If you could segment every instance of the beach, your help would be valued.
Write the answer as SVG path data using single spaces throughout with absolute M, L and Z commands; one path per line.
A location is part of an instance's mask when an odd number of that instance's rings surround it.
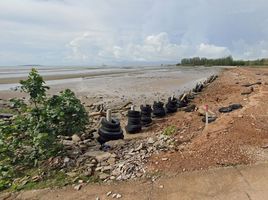
M 268 108 L 267 104 L 268 98 L 268 68 L 237 68 L 221 70 L 218 78 L 213 82 L 205 87 L 203 91 L 197 94 L 191 104 L 196 105 L 198 109 L 192 112 L 181 111 L 168 115 L 160 120 L 154 119 L 152 126 L 131 138 L 125 133 L 125 140 L 111 142 L 113 148 L 108 152 L 102 152 L 102 155 L 117 155 L 119 165 L 130 160 L 126 165 L 131 167 L 137 157 L 142 156 L 158 143 L 163 141 L 157 136 L 172 125 L 176 128 L 172 137 L 172 148 L 165 150 L 156 150 L 147 157 L 143 157 L 141 165 L 146 169 L 146 175 L 138 179 L 131 179 L 127 181 L 108 181 L 104 183 L 81 183 L 81 191 L 75 191 L 72 185 L 61 188 L 31 190 L 8 194 L 3 194 L 13 199 L 73 199 L 77 198 L 84 199 L 92 199 L 97 198 L 106 199 L 109 191 L 121 195 L 125 199 L 175 199 L 179 196 L 188 199 L 190 193 L 191 199 L 244 199 L 250 196 L 254 199 L 267 199 L 267 183 L 266 179 L 268 155 Z M 218 119 L 206 126 L 199 111 L 207 104 L 209 109 Z M 233 104 L 242 104 L 239 109 L 225 113 L 218 112 L 220 108 L 225 107 Z M 122 149 L 126 151 L 126 155 L 120 153 Z M 108 167 L 104 165 L 99 168 Z
M 50 88 L 50 95 L 56 94 L 61 91 L 68 88 L 75 92 L 78 97 L 86 104 L 101 103 L 112 109 L 117 106 L 130 102 L 139 106 L 141 104 L 147 103 L 151 104 L 157 100 L 166 100 L 169 96 L 173 95 L 177 96 L 194 87 L 198 82 L 203 81 L 212 74 L 217 74 L 223 69 L 220 67 L 195 67 L 161 66 L 151 66 L 141 67 L 101 67 L 97 68 L 79 67 L 60 67 L 56 68 L 48 67 L 37 67 L 38 70 Z M 0 69 L 0 98 L 5 99 L 24 96 L 24 94 L 17 91 L 10 90 L 10 88 L 14 88 L 19 85 L 19 80 L 27 78 L 27 74 L 30 70 L 30 67 L 15 67 L 10 69 L 6 68 Z

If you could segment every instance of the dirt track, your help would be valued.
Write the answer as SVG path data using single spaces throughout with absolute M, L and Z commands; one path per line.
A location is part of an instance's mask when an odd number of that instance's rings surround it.
M 171 125 L 175 125 L 178 129 L 176 133 L 177 143 L 179 151 L 163 153 L 152 157 L 148 165 L 152 173 L 158 173 L 162 175 L 159 181 L 153 184 L 149 180 L 108 185 L 93 185 L 84 187 L 82 191 L 76 192 L 70 187 L 53 191 L 49 190 L 31 191 L 20 194 L 17 199 L 95 199 L 96 196 L 103 197 L 100 199 L 113 199 L 104 195 L 111 190 L 119 193 L 123 195 L 123 199 L 178 199 L 179 195 L 183 199 L 236 199 L 248 199 L 261 199 L 268 187 L 266 179 L 261 178 L 267 173 L 267 164 L 259 165 L 248 167 L 242 172 L 233 172 L 237 169 L 236 165 L 250 164 L 264 162 L 268 160 L 267 148 L 261 148 L 268 144 L 268 68 L 237 68 L 224 71 L 219 78 L 208 87 L 193 102 L 198 106 L 208 104 L 210 109 L 215 112 L 218 118 L 205 129 L 198 112 L 187 113 L 179 112 L 166 118 L 160 126 L 155 127 L 155 131 L 159 131 Z M 232 112 L 223 114 L 218 112 L 218 109 L 223 106 L 227 106 L 232 103 L 239 103 L 243 105 L 243 108 Z M 253 92 L 248 95 L 240 95 L 246 89 L 242 85 L 248 83 L 253 83 L 259 81 L 263 84 L 253 86 Z M 184 172 L 217 167 L 232 166 L 232 168 L 207 171 L 181 173 Z M 256 184 L 255 176 L 258 177 L 258 186 L 261 185 L 258 189 L 249 184 Z M 245 192 L 250 188 L 254 194 L 260 196 L 248 197 L 252 194 Z M 250 176 L 251 180 L 245 180 L 241 173 Z M 190 189 L 196 184 L 200 185 L 200 189 Z M 159 188 L 162 183 L 165 188 Z M 163 161 L 162 158 L 168 158 L 168 160 Z M 168 178 L 168 176 L 175 176 L 176 177 Z M 261 169 L 261 173 L 257 171 Z M 223 172 L 224 176 L 220 176 Z

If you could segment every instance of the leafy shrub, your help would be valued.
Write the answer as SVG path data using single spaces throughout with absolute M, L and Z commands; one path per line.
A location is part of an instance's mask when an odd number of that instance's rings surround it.
M 11 121 L 6 121 L 0 120 L 0 190 L 10 187 L 12 181 L 18 174 L 18 170 L 13 170 L 15 166 L 24 168 L 37 166 L 39 162 L 59 154 L 63 151 L 62 147 L 57 140 L 57 135 L 69 135 L 83 131 L 84 131 L 88 122 L 88 117 L 85 109 L 78 98 L 76 98 L 74 93 L 68 89 L 60 93 L 59 97 L 55 95 L 50 98 L 46 97 L 46 92 L 49 88 L 45 84 L 43 78 L 38 74 L 37 70 L 32 69 L 27 80 L 20 82 L 22 91 L 28 93 L 30 96 L 30 101 L 28 105 L 22 99 L 12 99 L 13 106 L 18 112 Z

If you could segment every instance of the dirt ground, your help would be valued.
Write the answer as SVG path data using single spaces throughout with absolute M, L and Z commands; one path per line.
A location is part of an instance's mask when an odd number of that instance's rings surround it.
M 159 127 L 160 130 L 171 125 L 175 125 L 178 129 L 176 134 L 179 152 L 170 152 L 153 156 L 150 162 L 150 167 L 152 170 L 161 171 L 166 174 L 170 174 L 179 173 L 185 171 L 190 171 L 211 168 L 209 167 L 231 166 L 241 164 L 248 164 L 262 161 L 268 159 L 268 155 L 263 146 L 268 144 L 268 68 L 237 68 L 224 71 L 217 80 L 210 85 L 192 102 L 198 106 L 208 105 L 210 110 L 214 112 L 218 117 L 216 121 L 205 127 L 201 116 L 198 116 L 198 112 L 189 113 L 179 112 L 168 118 L 166 122 Z M 239 103 L 243 105 L 243 108 L 227 113 L 219 113 L 218 109 L 223 106 L 227 106 L 234 103 Z M 260 85 L 254 85 L 252 94 L 247 95 L 240 95 L 246 88 L 241 85 L 248 83 L 254 83 L 259 81 L 263 83 Z M 162 158 L 168 158 L 168 161 L 162 161 Z
M 185 199 L 233 199 L 231 198 L 209 198 L 214 196 L 204 195 L 212 191 L 223 194 L 226 188 L 228 189 L 230 184 L 237 184 L 231 180 L 232 172 L 224 171 L 215 171 L 215 168 L 231 166 L 231 169 L 237 169 L 237 165 L 254 164 L 250 169 L 254 171 L 254 165 L 268 161 L 268 68 L 235 68 L 225 70 L 220 74 L 219 78 L 207 87 L 198 97 L 194 99 L 193 104 L 200 106 L 208 105 L 210 110 L 216 114 L 217 119 L 206 127 L 202 121 L 197 111 L 189 113 L 182 112 L 178 112 L 163 119 L 161 123 L 153 127 L 153 131 L 157 132 L 161 131 L 170 126 L 176 126 L 177 130 L 175 134 L 176 139 L 177 151 L 162 153 L 157 155 L 153 155 L 148 162 L 149 172 L 153 174 L 159 174 L 164 184 L 164 189 L 161 187 L 160 182 L 153 186 L 149 180 L 141 180 L 137 182 L 113 183 L 108 186 L 104 184 L 83 187 L 82 191 L 77 192 L 71 187 L 53 190 L 38 190 L 19 193 L 16 199 L 96 199 L 96 195 L 100 193 L 104 199 L 113 199 L 104 195 L 110 190 L 118 190 L 123 195 L 122 199 L 176 199 L 181 194 L 185 195 Z M 177 177 L 188 176 L 188 188 L 196 183 L 200 183 L 205 180 L 210 182 L 207 189 L 201 192 L 197 192 L 197 196 L 187 197 L 186 190 L 179 192 L 181 187 L 175 184 L 182 179 Z M 234 103 L 238 103 L 242 104 L 243 108 L 227 113 L 219 113 L 218 109 L 223 106 L 227 106 Z M 250 83 L 254 83 L 260 81 L 261 85 L 252 85 L 253 91 L 250 95 L 241 95 L 241 92 L 247 89 L 243 84 Z M 226 184 L 213 186 L 215 175 L 218 179 L 223 172 L 225 177 L 229 177 Z M 202 175 L 197 179 L 201 182 L 195 182 L 196 179 L 191 174 L 201 173 L 210 174 L 209 168 L 213 168 L 213 176 Z M 175 192 L 172 197 L 169 192 L 157 195 L 161 189 L 165 190 L 165 185 L 169 185 L 173 192 Z M 236 199 L 255 199 L 249 198 L 247 193 L 244 193 Z M 236 183 L 244 185 L 249 183 L 243 179 L 244 182 Z M 234 177 L 239 175 L 240 179 L 241 172 L 235 172 Z M 267 182 L 263 181 L 263 187 L 267 187 Z M 267 164 L 262 168 L 267 170 Z M 170 185 L 173 180 L 174 186 Z M 7 199 L 13 199 L 13 196 Z M 262 174 L 258 174 L 261 178 Z M 239 191 L 231 191 L 235 193 Z

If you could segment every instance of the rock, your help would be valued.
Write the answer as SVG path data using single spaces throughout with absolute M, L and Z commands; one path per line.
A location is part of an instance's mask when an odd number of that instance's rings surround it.
M 163 158 L 160 160 L 165 161 L 169 160 L 167 159 L 169 158 Z
M 100 173 L 99 175 L 99 179 L 102 180 L 104 180 L 108 178 L 109 176 L 109 174 L 104 173 Z
M 112 166 L 104 166 L 106 167 L 102 167 L 102 172 L 110 172 L 112 170 Z
M 154 144 L 155 141 L 154 140 L 151 136 L 147 141 L 148 144 Z
M 96 197 L 96 200 L 100 200 L 100 198 L 98 197 Z
M 137 151 L 138 151 L 142 149 L 143 148 L 143 144 L 141 142 L 140 145 L 134 150 Z
M 64 159 L 64 163 L 66 163 L 70 162 L 70 158 L 66 157 Z
M 84 176 L 87 176 L 88 177 L 92 175 L 93 171 L 91 168 L 89 168 L 84 172 Z
M 120 194 L 116 194 L 115 198 L 118 199 L 122 197 L 122 195 Z
M 111 146 L 109 147 L 121 146 L 125 144 L 125 141 L 121 139 L 119 140 L 112 140 L 105 143 L 105 144 Z
M 108 159 L 107 162 L 108 163 L 111 165 L 114 165 L 116 163 L 116 159 L 112 157 Z
M 112 193 L 112 191 L 110 191 L 106 193 L 106 195 L 107 197 L 111 195 Z
M 77 185 L 73 188 L 78 191 L 82 188 L 82 184 L 78 184 L 80 185 Z
M 117 194 L 113 193 L 115 194 L 112 194 L 112 198 L 115 198 Z
M 165 187 L 162 185 L 160 185 L 159 188 L 161 188 L 161 189 Z
M 73 146 L 74 144 L 74 142 L 69 140 L 62 140 L 62 144 L 65 146 Z
M 102 152 L 98 154 L 95 158 L 98 162 L 102 162 L 109 159 L 111 157 L 111 153 L 107 152 Z
M 72 141 L 75 143 L 77 143 L 81 141 L 80 137 L 76 134 L 72 135 Z

